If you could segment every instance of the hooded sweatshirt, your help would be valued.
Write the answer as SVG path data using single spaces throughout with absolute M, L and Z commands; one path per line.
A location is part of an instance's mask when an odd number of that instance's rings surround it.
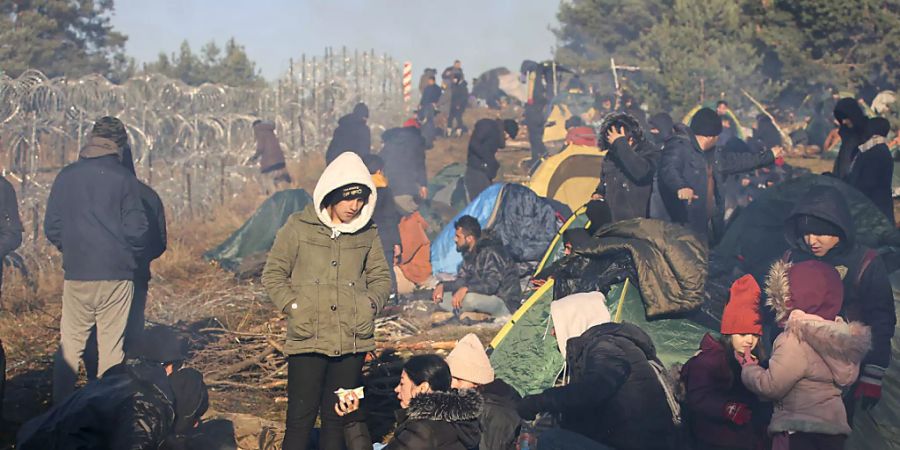
M 853 125 L 849 127 L 841 123 L 839 130 L 839 134 L 841 138 L 841 143 L 837 158 L 835 160 L 833 168 L 833 174 L 841 179 L 846 179 L 850 172 L 850 166 L 857 153 L 859 145 L 863 144 L 867 119 L 865 114 L 856 100 L 852 98 L 841 98 L 834 107 L 834 117 L 839 121 L 849 118 Z
M 859 321 L 872 328 L 872 348 L 863 363 L 887 369 L 891 359 L 891 341 L 894 335 L 896 317 L 893 293 L 884 262 L 874 251 L 856 243 L 856 232 L 848 206 L 842 195 L 836 188 L 822 186 L 810 191 L 798 202 L 785 224 L 785 236 L 791 248 L 788 257 L 789 261 L 795 263 L 811 259 L 823 261 L 835 267 L 842 276 L 845 294 L 840 315 L 852 321 Z M 839 244 L 821 258 L 816 257 L 797 230 L 797 222 L 805 214 L 830 222 L 844 231 Z
M 93 136 L 81 151 L 79 160 L 67 166 L 57 175 L 50 192 L 44 223 L 45 236 L 63 253 L 63 265 L 66 280 L 89 281 L 131 281 L 138 266 L 137 262 L 144 250 L 148 223 L 141 200 L 140 187 L 136 178 L 121 163 L 122 150 L 113 140 Z
M 292 214 L 277 234 L 262 274 L 262 282 L 276 307 L 287 316 L 288 328 L 285 349 L 286 354 L 317 353 L 333 357 L 374 350 L 374 317 L 383 306 L 390 292 L 391 282 L 390 271 L 375 227 L 371 221 L 377 196 L 373 181 L 361 159 L 354 153 L 343 153 L 324 170 L 313 193 L 314 202 L 301 212 Z M 334 224 L 322 202 L 329 193 L 354 182 L 371 188 L 369 199 L 356 218 L 347 223 Z
M 610 314 L 605 304 L 605 296 L 599 292 L 588 292 L 572 294 L 551 303 L 551 315 L 559 350 L 564 358 L 566 358 L 566 344 L 570 338 L 578 337 L 590 328 L 610 321 Z

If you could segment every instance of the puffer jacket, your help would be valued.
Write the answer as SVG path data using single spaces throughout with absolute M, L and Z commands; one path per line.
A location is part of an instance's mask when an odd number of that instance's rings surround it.
M 60 404 L 23 425 L 17 436 L 17 448 L 25 450 L 127 449 L 132 450 L 156 450 L 172 431 L 175 419 L 174 394 L 162 367 L 132 360 L 112 368 L 100 379 L 92 382 L 77 391 Z
M 742 371 L 742 381 L 750 391 L 775 402 L 775 409 L 768 431 L 772 434 L 793 431 L 834 435 L 849 435 L 851 430 L 842 398 L 843 389 L 855 382 L 858 376 L 861 362 L 871 346 L 871 332 L 869 327 L 857 322 L 846 323 L 838 316 L 833 322 L 799 310 L 791 310 L 789 303 L 790 290 L 787 276 L 789 264 L 778 262 L 772 268 L 767 285 L 768 302 L 780 317 L 787 317 L 785 329 L 776 339 L 767 370 L 754 364 L 745 366 Z
M 613 221 L 618 221 L 648 216 L 649 204 L 652 186 L 657 164 L 661 151 L 648 141 L 643 140 L 633 147 L 628 144 L 628 140 L 624 137 L 618 139 L 612 143 L 602 166 L 601 182 L 597 189 L 597 193 L 603 195 L 610 206 Z
M 287 354 L 317 353 L 329 356 L 337 356 L 374 350 L 374 318 L 384 305 L 391 288 L 390 269 L 384 255 L 376 227 L 371 222 L 377 195 L 373 181 L 361 159 L 355 153 L 345 152 L 324 170 L 314 191 L 314 202 L 301 212 L 292 214 L 277 234 L 262 274 L 262 282 L 276 307 L 287 316 L 287 339 L 285 350 Z M 372 190 L 368 202 L 352 222 L 332 225 L 327 209 L 321 206 L 326 194 L 350 183 L 364 184 Z
M 566 369 L 571 381 L 565 386 L 552 388 L 534 396 L 528 396 L 523 401 L 534 402 L 538 411 L 562 414 L 562 427 L 587 437 L 597 442 L 620 450 L 637 449 L 680 449 L 671 410 L 668 405 L 665 393 L 649 361 L 657 361 L 655 347 L 650 337 L 636 325 L 628 323 L 606 323 L 590 328 L 580 336 L 567 339 Z
M 726 352 L 725 346 L 715 339 L 710 334 L 706 334 L 701 341 L 700 352 L 689 360 L 682 368 L 681 374 L 685 389 L 685 406 L 689 416 L 690 429 L 695 440 L 711 446 L 718 446 L 737 449 L 756 449 L 762 443 L 764 428 L 757 429 L 755 421 L 739 426 L 725 418 L 726 404 L 730 402 L 740 403 L 749 407 L 754 419 L 762 417 L 762 411 L 755 396 L 743 384 L 740 379 L 740 372 L 734 373 L 732 363 L 740 370 L 734 357 Z
M 453 390 L 448 392 L 436 392 L 418 395 L 411 400 L 408 409 L 399 411 L 397 415 L 398 425 L 393 438 L 385 450 L 463 450 L 478 449 L 481 432 L 478 419 L 483 407 L 483 398 L 474 390 Z
M 872 328 L 872 348 L 862 363 L 871 366 L 868 370 L 881 371 L 891 363 L 891 342 L 895 333 L 896 315 L 893 292 L 884 261 L 875 251 L 857 243 L 856 230 L 847 203 L 836 188 L 823 186 L 810 191 L 798 202 L 785 223 L 785 237 L 792 250 L 787 254 L 789 262 L 797 263 L 811 259 L 819 260 L 835 267 L 843 275 L 844 294 L 841 315 L 852 321 L 859 321 Z M 844 236 L 840 243 L 821 258 L 816 257 L 797 230 L 797 222 L 803 215 L 809 215 L 829 222 L 843 230 Z
M 482 432 L 479 450 L 516 450 L 516 439 L 519 433 L 521 421 L 516 410 L 516 404 L 521 398 L 516 390 L 500 379 L 496 379 L 492 382 L 482 386 L 478 389 L 484 400 L 484 405 L 480 420 Z
M 473 250 L 465 254 L 456 279 L 443 285 L 446 292 L 454 292 L 463 287 L 467 287 L 470 292 L 488 295 L 495 295 L 503 299 L 512 312 L 518 309 L 521 295 L 521 289 L 518 276 L 518 269 L 501 242 L 489 236 L 483 236 L 478 241 Z

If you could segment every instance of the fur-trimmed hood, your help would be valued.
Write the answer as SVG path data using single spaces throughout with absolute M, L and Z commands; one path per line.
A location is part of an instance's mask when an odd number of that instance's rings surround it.
M 829 321 L 814 315 L 795 310 L 791 313 L 786 326 L 786 332 L 796 336 L 799 340 L 808 344 L 825 362 L 834 377 L 835 383 L 841 386 L 846 386 L 854 382 L 858 375 L 859 365 L 871 347 L 871 329 L 859 322 L 845 322 L 840 316 L 833 321 Z
M 443 421 L 452 423 L 477 420 L 482 412 L 483 404 L 483 397 L 476 390 L 452 390 L 448 392 L 436 392 L 418 395 L 412 399 L 406 412 L 408 420 L 428 420 Z
M 840 312 L 843 300 L 843 285 L 840 274 L 835 268 L 824 262 L 813 260 L 804 261 L 795 265 L 789 262 L 779 260 L 772 266 L 766 279 L 767 304 L 775 313 L 777 324 L 783 324 L 794 310 L 799 310 L 806 313 L 818 315 L 828 320 L 834 319 Z

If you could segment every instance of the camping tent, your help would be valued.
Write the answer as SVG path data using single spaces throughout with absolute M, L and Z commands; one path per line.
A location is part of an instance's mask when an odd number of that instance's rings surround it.
M 565 139 L 567 132 L 565 125 L 566 120 L 574 115 L 581 116 L 588 114 L 593 110 L 593 98 L 590 94 L 579 92 L 565 92 L 554 97 L 548 106 L 549 112 L 547 116 L 543 140 L 545 142 L 561 141 Z
M 242 266 L 251 260 L 255 261 L 254 265 L 259 265 L 260 260 L 264 263 L 264 258 L 273 245 L 276 233 L 284 224 L 290 215 L 303 209 L 313 200 L 303 189 L 292 189 L 277 192 L 266 200 L 242 226 L 217 247 L 204 254 L 204 259 L 215 261 L 225 269 L 237 273 L 246 271 Z
M 574 291 L 561 292 L 556 282 L 566 283 L 565 275 L 558 271 L 556 276 L 534 291 L 492 341 L 491 361 L 497 375 L 524 395 L 536 393 L 553 385 L 562 369 L 563 363 L 556 341 L 549 332 L 551 324 L 549 320 L 550 302 Z M 584 272 L 576 271 L 569 272 L 587 280 L 606 279 L 596 289 L 605 294 L 606 302 L 614 320 L 632 322 L 644 329 L 654 339 L 660 359 L 667 364 L 685 361 L 694 354 L 702 335 L 711 330 L 708 323 L 701 324 L 684 314 L 650 320 L 646 318 L 644 302 L 640 286 L 640 275 L 612 274 L 607 268 L 601 274 L 595 266 Z M 562 245 L 558 235 L 549 248 L 537 271 L 554 270 L 554 266 L 565 265 L 594 258 L 614 260 L 613 252 L 594 255 L 582 255 L 560 259 Z M 607 236 L 608 242 L 620 242 L 624 240 L 614 224 L 597 232 L 598 236 Z M 582 208 L 564 225 L 563 229 L 588 225 Z M 702 254 L 696 253 L 696 260 L 684 261 L 685 265 L 701 264 Z M 671 236 L 688 237 L 669 228 Z M 657 226 L 654 222 L 646 222 Z
M 559 227 L 557 212 L 552 203 L 546 199 L 539 197 L 531 190 L 521 185 L 498 183 L 489 187 L 452 219 L 432 243 L 431 259 L 435 277 L 443 277 L 455 275 L 463 257 L 456 249 L 454 238 L 455 230 L 453 223 L 465 214 L 475 217 L 484 229 L 502 242 L 513 258 L 518 262 L 533 262 L 539 259 L 556 234 Z
M 600 181 L 600 176 L 604 153 L 594 146 L 578 145 L 571 144 L 558 154 L 546 158 L 539 164 L 529 179 L 528 186 L 539 196 L 551 198 L 564 204 L 574 211 L 588 202 Z

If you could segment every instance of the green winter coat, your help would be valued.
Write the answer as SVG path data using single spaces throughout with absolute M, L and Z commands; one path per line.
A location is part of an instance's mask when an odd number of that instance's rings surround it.
M 287 316 L 287 333 L 285 349 L 286 354 L 317 353 L 334 357 L 374 350 L 374 318 L 383 307 L 391 288 L 390 269 L 385 259 L 376 228 L 370 221 L 377 195 L 370 176 L 358 156 L 352 153 L 345 153 L 326 168 L 314 192 L 314 202 L 303 211 L 292 215 L 278 233 L 262 274 L 262 282 L 276 307 Z M 317 207 L 328 193 L 351 182 L 371 186 L 372 196 L 355 221 L 335 226 L 324 225 L 331 222 L 327 210 Z

